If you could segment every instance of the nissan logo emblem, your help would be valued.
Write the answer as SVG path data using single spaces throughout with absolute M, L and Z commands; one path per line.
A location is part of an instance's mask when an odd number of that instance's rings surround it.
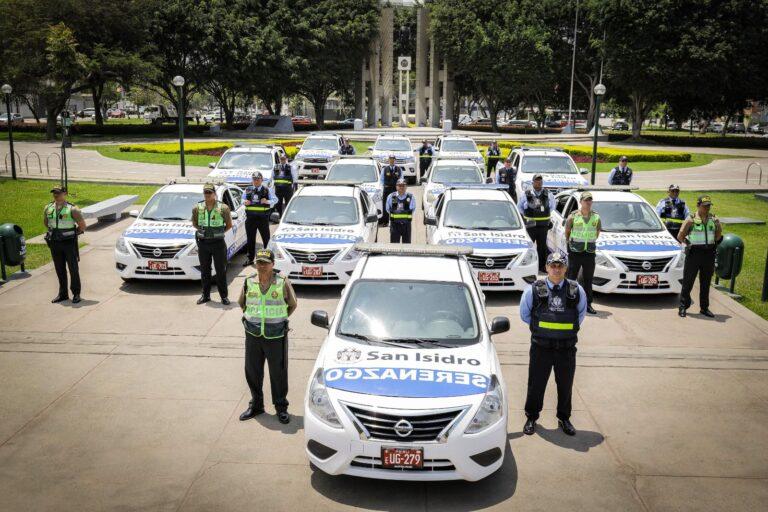
M 160 257 L 162 254 L 162 250 L 159 248 L 154 248 L 152 252 L 153 256 L 156 257 Z
M 487 258 L 484 263 L 487 268 L 491 268 L 493 267 L 495 262 L 494 261 L 492 258 Z
M 401 419 L 393 427 L 396 434 L 400 437 L 408 437 L 413 431 L 413 427 L 411 423 L 405 419 Z
M 312 253 L 310 253 L 311 254 L 308 254 L 307 258 L 310 262 L 314 262 L 318 259 L 317 258 L 316 254 Z
M 647 271 L 651 269 L 652 267 L 652 263 L 648 261 L 643 261 L 643 263 L 641 265 L 643 269 Z

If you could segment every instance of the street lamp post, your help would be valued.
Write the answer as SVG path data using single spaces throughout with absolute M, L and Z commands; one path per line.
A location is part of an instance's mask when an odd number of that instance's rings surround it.
M 12 179 L 17 180 L 15 161 L 15 156 L 13 142 L 12 118 L 10 104 L 10 96 L 12 92 L 12 86 L 9 84 L 4 84 L 0 89 L 5 97 L 7 120 L 9 139 L 9 144 L 11 163 L 12 175 Z
M 596 97 L 595 108 L 595 119 L 593 129 L 594 134 L 593 141 L 592 167 L 591 176 L 591 184 L 595 185 L 596 175 L 597 147 L 599 130 L 600 108 L 601 97 L 605 94 L 606 88 L 602 83 L 598 83 L 594 88 L 594 93 Z
M 179 105 L 178 114 L 179 133 L 180 145 L 180 154 L 181 176 L 185 178 L 185 166 L 184 143 L 184 117 L 183 92 L 183 87 L 185 83 L 185 78 L 177 74 L 172 81 L 173 85 L 177 87 L 179 95 L 178 107 Z

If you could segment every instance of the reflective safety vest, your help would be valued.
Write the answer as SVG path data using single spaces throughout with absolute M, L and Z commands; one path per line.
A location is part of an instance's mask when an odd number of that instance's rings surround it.
M 528 226 L 539 226 L 548 225 L 550 218 L 550 214 L 549 193 L 544 188 L 538 196 L 530 190 L 526 191 L 526 206 L 523 213 L 525 219 Z
M 54 241 L 65 241 L 74 239 L 77 234 L 77 224 L 72 215 L 72 209 L 73 205 L 69 202 L 65 202 L 61 209 L 57 210 L 55 202 L 50 202 L 45 209 L 45 214 L 47 221 L 49 237 Z
M 684 215 L 686 204 L 683 200 L 679 200 L 676 202 L 669 198 L 665 202 L 665 204 L 660 216 L 667 228 L 674 229 L 679 229 L 684 220 Z
M 716 241 L 715 239 L 716 233 L 716 226 L 713 216 L 708 216 L 706 223 L 699 217 L 698 213 L 691 215 L 693 222 L 691 229 L 686 238 L 689 242 L 691 246 L 714 246 Z
M 276 169 L 276 174 L 274 179 L 274 183 L 276 187 L 287 187 L 293 185 L 293 176 L 291 170 L 290 164 L 285 164 L 285 166 L 279 164 Z
M 407 192 L 406 197 L 402 199 L 398 198 L 397 193 L 394 193 L 390 195 L 391 200 L 390 219 L 396 222 L 406 223 L 410 223 L 412 219 L 412 213 L 410 207 L 411 203 L 414 199 L 411 193 Z
M 549 347 L 566 347 L 575 345 L 579 328 L 577 307 L 580 299 L 576 281 L 566 279 L 560 284 L 557 292 L 549 289 L 545 280 L 536 280 L 533 286 L 531 320 L 529 325 L 532 335 L 532 342 Z
M 632 171 L 628 166 L 623 170 L 618 166 L 613 169 L 616 171 L 613 176 L 612 185 L 629 185 L 631 181 L 632 177 Z
M 269 191 L 267 187 L 262 185 L 262 187 L 258 190 L 252 186 L 247 187 L 245 194 L 245 199 L 251 201 L 251 205 L 246 206 L 246 216 L 260 216 L 264 217 L 268 215 L 271 208 L 271 206 L 267 204 L 260 204 L 261 199 L 265 199 L 269 200 Z
M 594 253 L 595 251 L 599 218 L 598 213 L 592 212 L 588 220 L 585 219 L 581 213 L 578 211 L 572 214 L 573 222 L 570 234 L 569 245 L 569 250 L 573 252 L 585 252 Z
M 198 221 L 198 227 L 197 238 L 204 240 L 216 240 L 224 238 L 226 224 L 222 212 L 222 203 L 218 201 L 211 210 L 208 211 L 204 200 L 197 204 Z
M 387 165 L 383 170 L 384 176 L 384 186 L 388 188 L 395 188 L 397 180 L 401 177 L 401 172 L 399 166 L 392 166 Z
M 246 331 L 251 335 L 267 339 L 278 339 L 284 337 L 287 329 L 288 311 L 288 306 L 284 296 L 285 278 L 276 274 L 266 294 L 262 294 L 257 274 L 247 278 L 245 282 L 245 309 L 243 317 L 243 323 Z

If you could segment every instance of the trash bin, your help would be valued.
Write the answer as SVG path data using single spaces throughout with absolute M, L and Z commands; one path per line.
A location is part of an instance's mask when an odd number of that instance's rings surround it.
M 743 240 L 738 236 L 731 233 L 724 235 L 722 242 L 717 246 L 716 263 L 716 273 L 719 278 L 727 280 L 732 279 L 739 275 L 742 267 L 744 248 Z
M 26 255 L 26 246 L 22 228 L 19 226 L 11 223 L 7 223 L 0 226 L 0 249 L 5 265 L 14 266 L 18 266 L 22 264 Z

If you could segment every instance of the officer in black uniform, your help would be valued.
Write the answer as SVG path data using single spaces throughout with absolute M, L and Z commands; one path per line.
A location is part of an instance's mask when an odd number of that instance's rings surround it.
M 67 283 L 68 279 L 67 272 L 68 266 L 71 279 L 72 303 L 80 303 L 81 283 L 79 273 L 79 254 L 77 236 L 85 231 L 86 225 L 81 213 L 77 207 L 67 201 L 67 190 L 63 187 L 54 187 L 51 191 L 54 200 L 44 208 L 44 224 L 47 229 L 45 239 L 50 250 L 59 283 L 59 290 L 57 296 L 50 302 L 57 303 L 68 299 Z
M 216 282 L 222 304 L 226 305 L 230 304 L 228 297 L 228 289 L 226 276 L 227 266 L 227 247 L 224 234 L 232 228 L 231 212 L 227 205 L 217 200 L 215 186 L 209 182 L 203 186 L 204 200 L 194 206 L 192 212 L 192 222 L 196 230 L 196 237 L 201 276 L 202 294 L 196 303 L 199 305 L 210 301 L 211 277 L 211 264 L 213 263 L 216 273 Z
M 504 165 L 496 174 L 495 180 L 497 184 L 507 185 L 507 192 L 517 203 L 516 185 L 515 186 L 517 171 L 511 164 L 512 160 L 509 157 L 504 160 Z
M 627 156 L 622 156 L 619 161 L 619 165 L 613 168 L 610 172 L 608 179 L 609 185 L 623 185 L 627 186 L 631 184 L 633 173 L 632 169 L 627 166 L 628 160 Z
M 400 178 L 397 182 L 396 186 L 397 190 L 388 196 L 386 204 L 386 210 L 390 218 L 390 243 L 411 243 L 411 227 L 412 219 L 416 206 L 416 200 L 412 194 L 406 191 L 406 179 Z
M 281 154 L 280 159 L 280 163 L 276 167 L 273 174 L 273 181 L 275 188 L 275 194 L 278 198 L 276 209 L 282 216 L 284 210 L 291 198 L 297 187 L 296 179 L 294 175 L 292 166 L 287 162 L 287 158 L 285 154 Z
M 668 187 L 668 197 L 661 199 L 658 203 L 656 209 L 657 213 L 665 224 L 670 234 L 677 239 L 681 227 L 684 221 L 688 217 L 690 213 L 685 201 L 679 198 L 680 186 L 673 184 Z
M 527 436 L 534 433 L 537 420 L 542 409 L 545 392 L 550 373 L 554 370 L 558 396 L 557 415 L 559 426 L 566 435 L 575 435 L 575 429 L 570 421 L 572 388 L 576 365 L 575 358 L 576 354 L 577 334 L 586 314 L 586 293 L 576 281 L 565 279 L 568 263 L 567 257 L 559 252 L 550 253 L 546 263 L 547 279 L 539 279 L 523 292 L 520 304 L 520 318 L 528 324 L 531 332 L 531 341 L 527 395 L 525 410 L 527 418 L 523 431 Z
M 491 177 L 491 172 L 495 169 L 497 164 L 500 159 L 501 152 L 497 141 L 494 140 L 488 148 L 486 154 L 487 160 L 486 167 L 486 171 L 487 177 Z
M 396 165 L 395 162 L 396 158 L 394 154 L 390 154 L 388 159 L 390 163 L 382 169 L 381 178 L 381 182 L 383 185 L 383 196 L 387 198 L 396 191 L 396 187 L 397 181 L 401 179 L 403 174 L 402 168 Z M 381 222 L 383 226 L 389 226 L 389 214 L 387 211 L 386 206 L 382 216 Z
M 246 247 L 247 259 L 243 266 L 249 266 L 253 264 L 256 247 L 256 237 L 257 231 L 261 236 L 264 249 L 270 240 L 269 221 L 270 209 L 277 204 L 278 200 L 272 189 L 263 185 L 263 177 L 261 173 L 257 171 L 252 174 L 252 184 L 246 188 L 243 198 L 246 209 L 246 221 L 245 225 L 247 238 Z
M 535 174 L 532 181 L 532 188 L 525 191 L 518 203 L 518 209 L 524 218 L 527 231 L 532 240 L 536 244 L 539 264 L 539 272 L 545 272 L 545 263 L 547 255 L 547 238 L 548 232 L 551 227 L 550 212 L 555 209 L 555 202 L 553 194 L 543 187 L 543 178 L 541 174 Z
M 339 153 L 342 155 L 355 155 L 355 150 L 353 146 L 351 144 L 348 139 L 344 138 L 342 138 L 342 144 L 340 148 Z
M 420 176 L 424 176 L 426 173 L 430 165 L 434 151 L 432 147 L 425 138 L 422 142 L 422 145 L 419 149 L 419 154 Z

